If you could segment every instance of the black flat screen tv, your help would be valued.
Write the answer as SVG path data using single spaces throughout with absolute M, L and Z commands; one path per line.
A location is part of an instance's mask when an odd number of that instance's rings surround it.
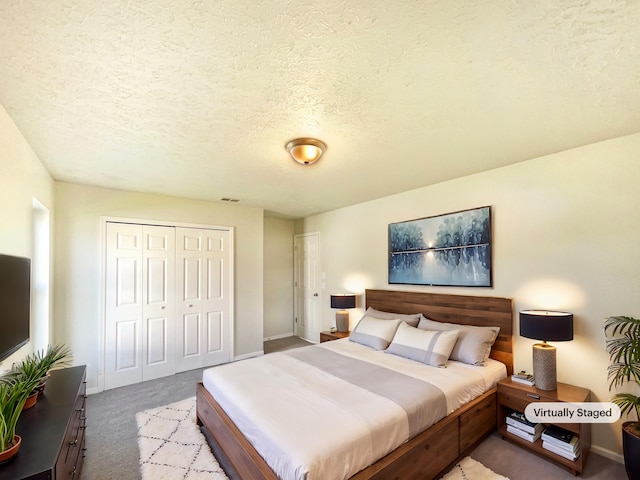
M 31 260 L 27 258 L 0 254 L 0 361 L 6 358 L 15 352 L 29 341 L 30 333 L 30 298 Z

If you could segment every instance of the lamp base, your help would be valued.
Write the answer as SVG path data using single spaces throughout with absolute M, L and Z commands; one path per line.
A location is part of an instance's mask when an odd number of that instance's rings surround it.
M 533 344 L 533 373 L 535 380 L 535 387 L 542 390 L 549 391 L 557 389 L 556 358 L 556 348 L 546 343 Z
M 336 313 L 336 327 L 337 331 L 345 333 L 349 331 L 349 312 L 345 310 L 341 310 Z

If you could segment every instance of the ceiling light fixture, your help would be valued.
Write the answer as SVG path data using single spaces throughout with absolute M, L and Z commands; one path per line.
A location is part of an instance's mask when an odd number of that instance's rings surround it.
M 310 165 L 318 161 L 326 149 L 327 149 L 326 144 L 319 140 L 311 138 L 298 138 L 287 143 L 285 147 L 295 161 L 304 165 Z

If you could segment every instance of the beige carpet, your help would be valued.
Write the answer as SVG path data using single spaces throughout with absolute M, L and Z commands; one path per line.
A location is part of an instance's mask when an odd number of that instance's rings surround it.
M 168 405 L 147 410 L 136 414 L 136 420 L 138 428 L 138 444 L 140 452 L 140 469 L 143 480 L 171 480 L 175 479 L 198 480 L 226 480 L 227 477 L 212 453 L 196 422 L 195 407 L 195 396 Z M 469 457 L 465 457 L 456 465 L 441 480 L 509 480 L 495 473 Z

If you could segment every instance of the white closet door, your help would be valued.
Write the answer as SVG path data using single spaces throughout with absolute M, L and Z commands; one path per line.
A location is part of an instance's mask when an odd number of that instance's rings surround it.
M 175 233 L 174 227 L 143 226 L 143 296 L 142 355 L 143 381 L 175 374 L 175 353 L 173 333 L 175 322 Z
M 107 223 L 105 319 L 105 389 L 114 388 L 160 377 L 175 373 L 175 354 L 173 334 L 175 313 L 175 228 L 119 223 Z
M 142 381 L 142 314 L 143 310 L 142 287 L 142 273 L 143 269 L 142 248 L 143 241 L 142 226 L 128 224 L 106 223 L 106 260 L 105 331 L 105 390 Z
M 182 371 L 229 362 L 231 358 L 232 327 L 231 310 L 231 289 L 230 266 L 231 256 L 230 233 L 226 230 L 210 230 L 190 228 L 176 228 L 177 244 L 177 314 L 176 343 L 177 371 Z

